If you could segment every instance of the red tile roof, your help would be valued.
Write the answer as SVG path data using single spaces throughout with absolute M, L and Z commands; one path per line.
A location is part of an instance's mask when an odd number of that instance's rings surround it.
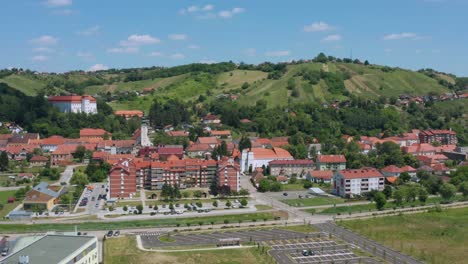
M 231 135 L 231 131 L 229 130 L 212 130 L 210 133 L 211 136 L 229 136 Z
M 199 137 L 197 141 L 198 143 L 203 144 L 216 144 L 218 143 L 218 139 L 215 137 Z
M 381 171 L 391 173 L 400 173 L 403 171 L 400 168 L 394 165 L 390 165 L 382 169 L 381 170 Z
M 384 176 L 376 169 L 349 169 L 347 170 L 340 170 L 339 172 L 345 179 L 349 179 L 368 178 L 380 178 Z
M 137 110 L 118 110 L 113 113 L 118 116 L 122 116 L 126 117 L 126 118 L 135 116 L 142 117 L 143 117 L 144 114 L 143 111 Z
M 183 153 L 183 148 L 181 147 L 160 147 L 162 148 L 158 148 L 157 153 L 160 155 L 182 155 Z
M 85 128 L 80 130 L 80 137 L 98 136 L 100 137 L 106 135 L 104 134 L 112 135 L 112 134 L 102 129 Z
M 203 144 L 195 143 L 187 147 L 187 152 L 191 152 L 208 151 L 206 152 L 211 151 L 213 150 L 209 144 Z
M 333 176 L 333 171 L 329 170 L 320 171 L 312 170 L 310 171 L 309 172 L 310 176 L 314 178 L 322 179 L 327 180 L 331 179 Z
M 346 163 L 346 159 L 344 155 L 318 155 L 317 160 L 322 163 Z
M 30 160 L 30 162 L 47 162 L 48 160 L 48 158 L 43 156 L 33 156 Z
M 167 134 L 172 137 L 187 137 L 189 136 L 189 132 L 185 131 L 180 131 L 180 130 L 178 131 L 168 131 Z
M 79 96 L 74 95 L 70 96 L 53 96 L 48 98 L 48 101 L 53 102 L 81 102 L 83 98 L 84 99 L 88 99 L 92 102 L 96 102 L 96 99 L 90 96 Z
M 278 166 L 285 165 L 312 165 L 315 163 L 311 160 L 308 160 L 302 159 L 300 160 L 274 160 L 269 162 L 270 165 L 280 165 Z
M 55 135 L 48 138 L 42 139 L 42 145 L 59 145 L 64 144 L 65 140 L 64 137 Z

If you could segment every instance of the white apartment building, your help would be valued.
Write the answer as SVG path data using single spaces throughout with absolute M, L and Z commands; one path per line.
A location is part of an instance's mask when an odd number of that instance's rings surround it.
M 333 178 L 334 192 L 338 195 L 342 197 L 352 197 L 356 195 L 361 195 L 372 190 L 378 190 L 380 191 L 384 189 L 384 176 L 376 169 L 356 169 L 340 170 L 336 172 Z
M 58 108 L 61 112 L 68 113 L 78 113 L 97 114 L 97 106 L 96 99 L 90 96 L 84 95 L 86 96 L 78 96 L 75 95 L 71 96 L 57 96 L 49 97 L 48 100 L 51 104 Z

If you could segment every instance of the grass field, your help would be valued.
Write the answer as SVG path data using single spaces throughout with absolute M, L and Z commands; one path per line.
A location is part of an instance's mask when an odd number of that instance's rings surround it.
M 282 202 L 287 204 L 291 206 L 298 207 L 315 206 L 326 205 L 341 204 L 345 202 L 345 200 L 341 198 L 325 197 L 313 197 L 315 198 L 294 199 L 285 199 L 280 202 Z
M 266 253 L 256 248 L 233 249 L 217 250 L 211 250 L 191 252 L 192 251 L 182 252 L 175 252 L 165 253 L 141 251 L 137 248 L 135 238 L 131 237 L 121 237 L 106 240 L 103 247 L 104 259 L 104 263 L 121 264 L 143 264 L 156 263 L 155 260 L 159 263 L 184 263 L 195 264 L 199 263 L 208 264 L 261 264 L 271 263 Z
M 20 204 L 20 201 L 16 201 L 15 203 L 7 203 L 7 199 L 10 197 L 14 197 L 14 195 L 16 191 L 12 190 L 14 191 L 1 191 L 0 194 L 0 204 L 4 205 L 2 210 L 0 210 L 0 219 L 2 219 L 13 209 Z M 0 229 L 1 231 L 1 226 Z
M 109 222 L 86 222 L 77 225 L 80 230 L 103 230 L 112 229 L 135 228 L 153 227 L 182 226 L 198 226 L 201 221 L 205 225 L 210 225 L 212 221 L 215 224 L 223 224 L 225 220 L 229 221 L 229 224 L 236 224 L 240 221 L 244 222 L 250 222 L 254 220 L 260 222 L 265 220 L 273 220 L 276 216 L 285 217 L 285 215 L 278 212 L 265 212 L 261 213 L 253 213 L 230 215 L 193 217 L 189 218 L 175 218 L 157 219 Z M 15 232 L 20 232 L 24 233 L 29 232 L 58 231 L 69 231 L 74 229 L 75 224 L 50 223 L 52 224 L 36 224 L 32 225 L 18 224 L 4 224 L 0 225 L 0 233 Z
M 394 216 L 364 220 L 344 221 L 340 224 L 370 238 L 383 243 L 388 246 L 413 256 L 427 263 L 448 263 L 453 264 L 460 263 L 465 263 L 468 258 L 468 250 L 465 249 L 468 244 L 468 208 L 461 208 L 459 209 L 448 209 L 441 212 L 434 212 L 406 215 Z
M 11 75 L 0 79 L 0 82 L 3 82 L 7 84 L 11 87 L 20 91 L 27 95 L 32 96 L 36 95 L 39 90 L 43 88 L 45 84 L 39 80 L 32 79 L 25 76 L 17 75 Z
M 311 209 L 305 210 L 311 213 L 315 213 L 318 212 L 322 214 L 337 214 L 358 213 L 376 211 L 375 203 L 366 204 L 354 205 L 350 204 L 346 205 L 338 205 L 334 207 L 327 208 L 321 211 L 317 209 Z M 424 205 L 428 205 L 440 203 L 442 202 L 442 198 L 438 197 L 430 197 L 423 205 L 420 201 L 408 202 L 403 202 L 402 207 L 412 207 Z M 387 202 L 385 206 L 384 205 L 384 210 L 391 210 L 394 208 L 402 208 L 397 206 L 394 202 Z M 453 201 L 458 201 L 463 198 L 460 196 L 456 196 Z

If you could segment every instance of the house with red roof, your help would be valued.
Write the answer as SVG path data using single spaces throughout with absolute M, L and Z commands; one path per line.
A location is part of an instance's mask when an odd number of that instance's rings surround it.
M 229 130 L 211 130 L 210 132 L 210 136 L 218 138 L 230 138 L 231 136 L 231 131 Z
M 241 167 L 241 171 L 248 171 L 250 167 L 252 170 L 258 167 L 262 167 L 263 166 L 267 167 L 271 161 L 278 160 L 293 160 L 292 156 L 289 152 L 284 149 L 277 147 L 272 148 L 274 149 L 260 148 L 251 148 L 250 150 L 244 149 L 242 152 L 240 161 Z
M 218 116 L 211 114 L 209 114 L 202 118 L 203 125 L 204 124 L 220 124 L 221 122 L 220 118 Z
M 317 183 L 331 183 L 333 178 L 334 172 L 330 170 L 318 171 L 320 170 L 309 170 L 306 175 L 306 179 L 312 182 Z
M 394 165 L 390 165 L 386 167 L 385 167 L 380 170 L 382 174 L 386 177 L 399 177 L 402 172 L 402 170 L 398 167 Z
M 107 139 L 111 139 L 112 134 L 102 129 L 85 128 L 80 130 L 80 138 L 87 139 L 94 138 Z
M 193 158 L 198 157 L 205 157 L 210 154 L 214 149 L 211 144 L 198 143 L 194 143 L 192 144 L 186 148 L 186 153 L 189 157 Z
M 113 113 L 117 116 L 121 116 L 128 120 L 135 116 L 139 118 L 142 118 L 144 114 L 143 111 L 139 110 L 118 110 Z
M 373 190 L 383 191 L 385 182 L 385 177 L 377 169 L 371 168 L 367 168 L 365 169 L 356 169 L 340 170 L 336 172 L 333 178 L 333 184 L 334 192 L 338 195 L 342 197 L 349 197 L 360 196 L 364 194 Z
M 67 164 L 72 162 L 73 160 L 73 153 L 75 153 L 77 146 L 78 145 L 59 145 L 55 151 L 50 154 L 50 159 L 51 165 L 56 166 L 62 164 Z
M 60 112 L 69 113 L 77 113 L 96 114 L 98 113 L 96 99 L 92 97 L 87 95 L 82 96 L 74 95 L 69 96 L 53 96 L 48 98 L 48 101 L 54 106 L 59 109 Z
M 64 144 L 65 142 L 65 137 L 55 135 L 48 138 L 42 139 L 40 145 L 43 151 L 48 152 L 52 152 L 56 150 L 58 146 Z
M 316 166 L 318 170 L 330 170 L 334 171 L 347 169 L 346 168 L 346 159 L 344 155 L 318 155 L 317 158 L 316 162 Z
M 314 164 L 313 160 L 301 159 L 303 160 L 274 160 L 269 162 L 270 170 L 270 174 L 274 176 L 284 175 L 289 176 L 295 175 L 298 177 L 303 177 L 307 171 L 314 169 Z
M 182 159 L 183 159 L 184 154 L 184 150 L 182 146 L 165 146 L 157 148 L 157 152 L 160 160 L 169 160 L 167 159 L 171 156 L 174 156 L 178 158 L 179 160 Z
M 171 137 L 188 137 L 190 133 L 186 131 L 180 130 L 177 130 L 173 131 L 167 131 L 166 133 Z
M 403 152 L 416 156 L 423 155 L 434 155 L 435 153 L 435 147 L 430 144 L 426 143 L 422 143 L 420 144 L 414 144 L 410 146 L 403 147 L 401 148 Z
M 213 148 L 218 144 L 218 140 L 217 138 L 212 136 L 213 137 L 198 137 L 197 142 L 195 143 L 202 144 L 206 144 L 211 145 L 209 146 Z
M 432 166 L 433 173 L 440 176 L 447 175 L 450 173 L 450 169 L 443 163 L 439 163 Z
M 31 167 L 42 167 L 46 166 L 46 165 L 49 160 L 47 157 L 41 156 L 33 156 L 30 160 L 29 162 Z

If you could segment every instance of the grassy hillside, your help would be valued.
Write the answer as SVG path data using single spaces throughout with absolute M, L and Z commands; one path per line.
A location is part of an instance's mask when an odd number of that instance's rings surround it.
M 55 94 L 66 91 L 74 93 L 79 92 L 93 95 L 98 94 L 116 94 L 127 91 L 141 91 L 145 88 L 155 88 L 155 93 L 139 97 L 123 99 L 119 98 L 109 104 L 115 109 L 138 109 L 147 111 L 154 97 L 176 98 L 186 101 L 196 101 L 202 94 L 208 100 L 215 100 L 219 94 L 235 94 L 239 96 L 239 105 L 252 105 L 261 99 L 266 100 L 269 107 L 288 105 L 289 102 L 327 102 L 346 99 L 349 94 L 354 94 L 365 98 L 374 99 L 384 96 L 389 97 L 405 94 L 424 95 L 432 93 L 438 94 L 450 91 L 440 83 L 440 79 L 450 83 L 454 83 L 454 77 L 440 73 L 431 76 L 425 73 L 374 65 L 368 65 L 337 62 L 319 63 L 311 62 L 306 63 L 288 65 L 280 75 L 273 78 L 268 77 L 270 73 L 258 68 L 248 70 L 238 69 L 213 72 L 200 70 L 194 71 L 187 70 L 166 75 L 156 75 L 151 78 L 147 77 L 149 73 L 158 73 L 158 69 L 132 69 L 93 73 L 86 73 L 76 72 L 64 74 L 40 76 L 29 74 L 12 74 L 6 77 L 0 78 L 0 82 L 4 82 L 12 87 L 29 95 L 34 95 L 42 89 L 49 94 Z M 336 87 L 329 87 L 330 83 L 320 72 L 338 76 L 344 84 L 343 91 L 336 93 Z M 320 75 L 320 79 L 314 82 L 304 76 L 310 72 Z M 287 87 L 292 82 L 296 88 Z M 129 80 L 132 75 L 139 78 Z M 168 72 L 170 68 L 161 70 Z M 247 87 L 242 84 L 248 83 Z

